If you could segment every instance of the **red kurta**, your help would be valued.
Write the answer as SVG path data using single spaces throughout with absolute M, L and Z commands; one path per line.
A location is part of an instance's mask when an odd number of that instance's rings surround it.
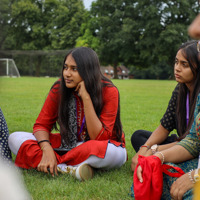
M 101 158 L 104 158 L 106 151 L 108 142 L 114 143 L 117 147 L 118 145 L 125 147 L 125 142 L 124 133 L 122 136 L 122 143 L 116 141 L 117 139 L 116 134 L 113 130 L 114 125 L 116 118 L 118 107 L 119 94 L 116 87 L 109 87 L 107 86 L 103 88 L 103 108 L 100 116 L 100 120 L 102 123 L 102 128 L 95 140 L 90 140 L 84 143 L 79 146 L 74 148 L 66 154 L 61 156 L 56 154 L 58 164 L 61 163 L 66 163 L 71 165 L 75 165 L 80 163 L 87 159 L 91 155 L 95 155 Z M 52 134 L 51 132 L 53 125 L 57 120 L 58 116 L 58 107 L 60 94 L 59 93 L 59 84 L 56 84 L 50 91 L 39 115 L 33 127 L 33 134 L 38 131 L 44 131 L 49 132 L 50 136 L 50 141 L 53 148 L 58 148 L 61 144 L 61 138 L 60 134 Z M 18 152 L 15 162 L 16 165 L 23 168 L 35 168 L 39 163 L 42 157 L 42 151 L 36 141 L 28 140 L 22 144 Z M 77 102 L 77 113 L 80 106 L 81 114 L 79 121 L 77 119 L 77 131 L 80 132 L 80 124 L 82 121 L 84 114 L 83 104 L 80 98 L 75 95 Z

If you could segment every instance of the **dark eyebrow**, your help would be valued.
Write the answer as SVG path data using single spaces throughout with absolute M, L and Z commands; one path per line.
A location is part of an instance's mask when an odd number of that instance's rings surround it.
M 75 65 L 70 65 L 70 67 L 77 68 L 77 66 Z M 63 67 L 64 66 L 68 66 L 68 64 L 64 63 Z
M 179 62 L 188 64 L 188 62 L 186 61 L 181 61 Z
M 187 61 L 179 61 L 182 63 L 190 63 Z M 177 56 L 176 58 L 175 56 L 175 60 L 178 60 Z

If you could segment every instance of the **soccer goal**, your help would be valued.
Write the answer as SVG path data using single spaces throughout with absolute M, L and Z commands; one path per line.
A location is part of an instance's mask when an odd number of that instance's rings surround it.
M 13 59 L 1 58 L 0 61 L 0 76 L 16 77 L 20 77 L 20 75 L 17 67 Z

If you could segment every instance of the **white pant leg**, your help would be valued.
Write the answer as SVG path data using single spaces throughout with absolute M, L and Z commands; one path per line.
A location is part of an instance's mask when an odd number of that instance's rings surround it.
M 35 136 L 31 133 L 27 132 L 15 132 L 11 134 L 10 134 L 8 139 L 8 143 L 9 147 L 14 154 L 17 155 L 19 149 L 23 142 L 25 142 L 27 140 L 36 140 Z
M 119 146 L 118 147 L 111 143 L 108 143 L 108 145 L 106 153 L 104 158 L 103 159 L 96 156 L 92 155 L 86 160 L 78 165 L 76 166 L 78 166 L 85 163 L 89 164 L 91 167 L 105 169 L 118 168 L 120 167 L 126 162 L 127 158 L 127 153 L 126 149 Z

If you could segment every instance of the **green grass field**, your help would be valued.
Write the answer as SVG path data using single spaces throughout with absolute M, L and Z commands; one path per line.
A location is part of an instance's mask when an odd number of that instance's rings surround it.
M 35 200 L 71 200 L 88 199 L 92 200 L 127 199 L 133 199 L 129 196 L 130 188 L 132 183 L 133 177 L 130 167 L 131 159 L 135 153 L 132 148 L 130 138 L 133 132 L 138 129 L 143 129 L 153 131 L 159 124 L 159 122 L 166 109 L 171 94 L 176 84 L 176 81 L 144 80 L 113 80 L 114 84 L 118 87 L 120 94 L 121 114 L 121 118 L 126 139 L 126 145 L 129 159 L 122 168 L 104 172 L 96 171 L 93 179 L 86 182 L 80 182 L 69 175 L 60 175 L 54 178 L 49 175 L 32 170 L 22 170 L 22 172 L 27 189 Z M 10 133 L 17 131 L 23 131 L 32 132 L 32 128 L 35 121 L 45 100 L 47 94 L 51 86 L 56 80 L 56 78 L 41 78 L 24 77 L 20 78 L 0 78 L 0 106 L 6 119 Z

